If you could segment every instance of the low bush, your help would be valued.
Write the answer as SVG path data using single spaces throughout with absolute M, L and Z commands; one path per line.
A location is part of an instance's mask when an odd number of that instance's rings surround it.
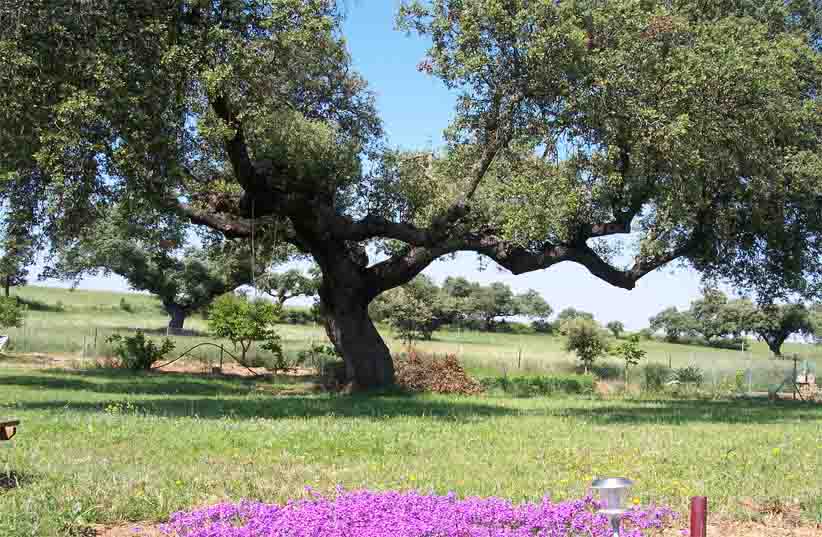
M 304 325 L 313 324 L 316 320 L 313 312 L 309 310 L 287 308 L 283 310 L 281 315 L 283 323 L 295 325 Z
M 107 343 L 113 346 L 113 350 L 119 361 L 120 367 L 136 370 L 149 370 L 152 366 L 175 348 L 175 343 L 166 337 L 159 346 L 145 336 L 139 329 L 134 336 L 123 336 L 116 334 L 107 338 Z
M 667 382 L 671 379 L 672 369 L 663 364 L 655 364 L 651 363 L 642 368 L 643 376 L 643 389 L 654 392 L 662 391 Z
M 467 374 L 454 354 L 446 355 L 442 358 L 412 351 L 406 354 L 401 355 L 395 359 L 396 381 L 398 386 L 409 391 L 453 394 L 474 395 L 482 392 L 482 385 Z
M 704 380 L 704 375 L 702 370 L 696 366 L 689 366 L 673 370 L 671 380 L 678 382 L 680 384 L 689 384 L 697 386 L 701 386 Z
M 573 375 L 532 375 L 492 377 L 481 379 L 480 383 L 487 391 L 499 391 L 511 395 L 521 397 L 563 394 L 592 394 L 594 390 L 594 375 Z

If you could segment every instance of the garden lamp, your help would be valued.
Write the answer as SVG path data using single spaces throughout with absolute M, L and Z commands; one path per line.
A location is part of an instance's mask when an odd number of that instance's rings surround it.
M 598 512 L 607 516 L 610 521 L 614 531 L 614 537 L 619 537 L 620 533 L 620 523 L 621 515 L 627 511 L 625 505 L 629 489 L 633 486 L 633 482 L 625 478 L 604 478 L 594 480 L 591 487 L 599 492 L 602 507 L 600 508 Z

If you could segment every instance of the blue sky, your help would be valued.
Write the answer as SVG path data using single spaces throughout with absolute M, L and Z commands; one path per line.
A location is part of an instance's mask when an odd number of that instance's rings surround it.
M 394 14 L 399 4 L 399 0 L 349 0 L 347 7 L 346 35 L 355 67 L 366 77 L 375 93 L 390 145 L 408 148 L 431 148 L 441 144 L 441 133 L 452 117 L 454 97 L 435 79 L 417 71 L 416 67 L 426 51 L 426 42 L 415 36 L 408 36 L 394 29 Z M 439 282 L 448 275 L 461 275 L 480 282 L 503 281 L 519 292 L 532 288 L 538 290 L 557 311 L 570 306 L 592 312 L 603 323 L 613 320 L 622 320 L 630 330 L 645 327 L 649 317 L 671 305 L 684 308 L 699 294 L 700 282 L 699 275 L 689 269 L 664 268 L 643 278 L 635 290 L 629 292 L 614 288 L 593 277 L 582 267 L 566 263 L 543 271 L 517 276 L 501 271 L 493 264 L 480 272 L 475 254 L 464 254 L 453 260 L 436 262 L 425 272 Z M 122 279 L 93 277 L 82 282 L 80 288 L 121 290 L 128 288 Z M 47 285 L 61 285 L 52 281 Z

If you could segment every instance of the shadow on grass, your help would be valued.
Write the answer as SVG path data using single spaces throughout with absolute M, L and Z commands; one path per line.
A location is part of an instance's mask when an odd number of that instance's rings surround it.
M 36 480 L 35 476 L 28 474 L 24 474 L 9 470 L 11 471 L 0 471 L 0 493 L 21 487 Z
M 254 390 L 255 383 L 250 379 L 227 379 L 223 377 L 212 377 L 170 372 L 156 373 L 143 373 L 124 370 L 108 370 L 103 369 L 74 371 L 64 370 L 56 370 L 51 373 L 0 375 L 0 386 L 12 386 L 81 391 L 94 393 L 161 395 L 198 395 L 207 396 L 248 394 Z
M 569 407 L 554 410 L 553 414 L 561 416 L 576 418 L 601 425 L 634 424 L 682 425 L 696 422 L 724 424 L 772 424 L 807 421 L 822 422 L 822 405 L 811 403 L 784 401 L 771 403 L 766 400 L 736 400 L 710 401 L 694 399 L 665 399 L 618 402 L 604 402 L 601 406 L 589 407 Z
M 411 396 L 376 396 L 355 395 L 351 396 L 330 396 L 310 397 L 306 396 L 262 397 L 235 399 L 197 398 L 173 398 L 138 400 L 129 401 L 137 407 L 136 414 L 169 417 L 194 417 L 212 419 L 228 417 L 242 419 L 270 419 L 336 417 L 372 419 L 403 417 L 421 417 L 459 421 L 471 421 L 478 418 L 521 414 L 515 409 L 483 403 L 480 399 L 435 400 Z M 16 408 L 23 410 L 52 410 L 88 412 L 101 412 L 115 401 L 75 401 L 56 400 L 18 403 Z

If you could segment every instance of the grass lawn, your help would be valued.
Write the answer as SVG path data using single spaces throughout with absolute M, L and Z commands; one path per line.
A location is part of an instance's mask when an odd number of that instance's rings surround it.
M 1 536 L 81 535 L 85 524 L 164 520 L 171 512 L 227 499 L 252 498 L 277 502 L 302 496 L 307 485 L 330 494 L 338 484 L 348 488 L 405 489 L 524 499 L 579 497 L 594 475 L 627 475 L 636 481 L 635 497 L 641 502 L 660 502 L 684 511 L 689 495 L 708 494 L 714 512 L 738 518 L 748 516 L 738 501 L 745 498 L 802 503 L 806 520 L 822 520 L 822 405 L 729 401 L 544 398 L 527 399 L 480 397 L 285 395 L 301 385 L 293 379 L 261 382 L 213 379 L 188 375 L 134 375 L 116 371 L 67 371 L 32 369 L 8 363 L 0 371 L 0 415 L 19 417 L 23 423 L 17 439 L 0 448 L 0 522 Z

